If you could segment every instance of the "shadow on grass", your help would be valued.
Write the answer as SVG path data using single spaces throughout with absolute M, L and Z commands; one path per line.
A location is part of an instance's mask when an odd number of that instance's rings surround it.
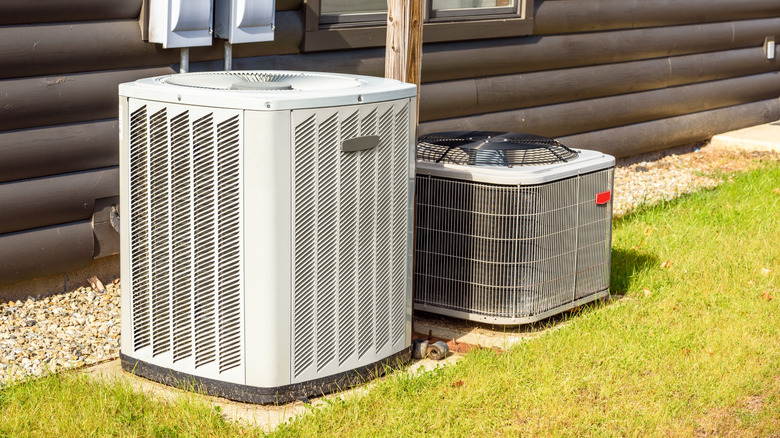
M 632 279 L 639 273 L 658 265 L 659 261 L 658 257 L 652 254 L 632 249 L 612 248 L 612 257 L 610 281 L 610 288 L 612 295 L 618 294 L 621 295 L 627 292 L 631 284 Z
M 610 297 L 623 295 L 628 291 L 633 277 L 639 273 L 658 265 L 659 259 L 654 255 L 644 252 L 631 249 L 612 248 L 611 258 L 612 258 L 610 277 Z M 562 324 L 585 313 L 589 313 L 602 306 L 611 304 L 612 300 L 609 297 L 595 301 L 549 317 L 537 322 L 517 327 L 517 333 L 528 333 L 541 332 Z
M 632 279 L 639 273 L 658 265 L 659 261 L 658 257 L 649 253 L 630 249 L 612 248 L 611 258 L 610 285 L 610 296 L 624 295 L 629 289 Z M 612 300 L 608 297 L 575 308 L 534 323 L 519 326 L 516 330 L 520 333 L 530 333 L 543 331 L 561 324 L 584 313 L 590 312 L 604 305 L 610 305 Z
M 560 325 L 582 314 L 591 312 L 602 306 L 611 304 L 612 300 L 608 297 L 573 308 L 532 323 L 516 325 L 494 325 L 486 322 L 468 321 L 442 315 L 415 310 L 415 317 L 456 331 L 469 332 L 474 328 L 479 328 L 497 333 L 538 334 Z M 615 295 L 624 295 L 628 290 L 634 277 L 639 273 L 658 265 L 659 259 L 655 255 L 641 251 L 613 247 L 611 255 L 610 288 L 610 294 L 613 299 Z M 425 337 L 425 333 L 419 333 L 420 337 Z

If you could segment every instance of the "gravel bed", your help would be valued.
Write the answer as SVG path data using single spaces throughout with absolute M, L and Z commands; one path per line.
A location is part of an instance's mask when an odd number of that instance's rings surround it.
M 42 299 L 0 303 L 0 386 L 9 381 L 61 370 L 82 367 L 118 357 L 120 330 L 120 285 L 118 280 L 106 286 L 106 292 L 99 292 L 89 287 L 82 287 L 72 292 Z M 619 160 L 616 168 L 613 206 L 616 215 L 624 214 L 640 203 L 651 203 L 663 199 L 667 200 L 703 187 L 712 187 L 728 179 L 734 172 L 755 167 L 758 160 L 780 160 L 777 153 L 737 151 L 713 148 L 700 144 Z
M 780 160 L 780 156 L 777 152 L 757 151 L 747 151 L 710 147 L 706 142 L 618 160 L 615 172 L 613 211 L 615 215 L 625 214 L 638 205 L 643 203 L 652 204 L 662 200 L 670 200 L 684 194 L 690 193 L 700 189 L 714 187 L 733 176 L 735 172 L 748 170 L 757 167 L 761 160 Z
M 45 372 L 82 367 L 118 357 L 120 333 L 120 290 L 118 281 L 105 286 L 106 292 L 98 292 L 89 287 L 82 287 L 74 291 L 37 300 L 30 298 L 25 301 L 0 303 L 0 387 L 6 382 L 29 376 L 40 376 Z

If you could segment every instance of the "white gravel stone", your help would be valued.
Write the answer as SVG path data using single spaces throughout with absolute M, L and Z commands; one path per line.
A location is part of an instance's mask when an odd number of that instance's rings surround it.
M 108 284 L 105 293 L 94 292 L 83 287 L 69 293 L 36 300 L 0 303 L 0 385 L 29 376 L 39 376 L 44 373 L 93 364 L 118 357 L 120 330 L 119 318 L 120 298 L 120 288 L 118 282 Z
M 675 148 L 618 160 L 615 173 L 613 210 L 616 216 L 624 214 L 641 204 L 652 204 L 663 200 L 667 201 L 703 188 L 714 187 L 728 179 L 736 172 L 756 167 L 758 160 L 779 160 L 780 156 L 776 153 L 765 151 L 749 151 L 710 147 L 706 143 Z

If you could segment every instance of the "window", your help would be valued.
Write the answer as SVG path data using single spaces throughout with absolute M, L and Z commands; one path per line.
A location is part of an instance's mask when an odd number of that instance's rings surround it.
M 361 1 L 339 0 L 320 0 L 320 9 L 319 24 L 347 23 L 366 23 L 382 21 L 386 19 L 387 4 L 387 0 L 365 0 Z
M 480 15 L 496 14 L 511 15 L 518 13 L 514 0 L 429 0 L 428 16 L 433 18 L 448 17 L 465 17 L 474 18 Z
M 437 42 L 494 38 L 528 35 L 532 33 L 533 0 L 423 0 L 425 19 L 423 38 L 425 42 Z M 306 33 L 304 41 L 304 51 L 311 51 L 383 46 L 385 44 L 387 0 L 305 0 L 306 12 Z

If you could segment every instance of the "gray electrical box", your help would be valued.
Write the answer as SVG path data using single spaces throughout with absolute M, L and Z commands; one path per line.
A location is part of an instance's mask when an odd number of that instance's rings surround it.
M 274 40 L 274 22 L 275 0 L 215 0 L 215 29 L 217 38 L 227 39 L 232 44 L 270 41 Z
M 213 5 L 211 0 L 150 0 L 149 15 L 149 42 L 162 44 L 164 48 L 173 48 L 207 46 L 212 44 Z

